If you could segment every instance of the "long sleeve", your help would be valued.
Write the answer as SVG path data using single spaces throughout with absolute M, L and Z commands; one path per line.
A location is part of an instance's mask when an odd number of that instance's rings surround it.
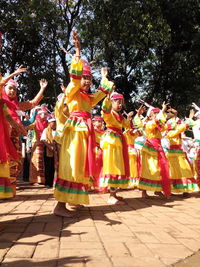
M 37 112 L 38 111 L 34 111 L 32 117 L 28 120 L 24 121 L 26 120 L 22 121 L 22 123 L 24 126 L 28 126 L 33 123 L 34 123 L 36 118 Z
M 175 130 L 172 130 L 167 133 L 166 138 L 171 139 L 169 138 L 173 138 L 177 136 L 181 133 L 185 131 L 187 129 L 187 125 L 185 124 L 181 124 L 177 126 Z
M 98 91 L 94 93 L 92 101 L 92 105 L 93 107 L 100 101 L 109 93 L 111 92 L 112 88 L 114 83 L 110 81 L 106 78 L 105 78 L 101 80 L 100 86 Z
M 65 93 L 67 99 L 67 103 L 69 103 L 72 99 L 74 95 L 78 91 L 80 90 L 80 86 L 82 74 L 83 67 L 81 59 L 78 60 L 75 56 L 72 61 L 71 63 L 70 70 L 70 82 L 67 87 Z

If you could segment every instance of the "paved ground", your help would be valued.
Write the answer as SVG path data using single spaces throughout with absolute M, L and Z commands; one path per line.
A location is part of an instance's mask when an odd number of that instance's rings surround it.
M 22 185 L 15 200 L 0 201 L 0 266 L 24 267 L 29 266 L 39 267 L 54 266 L 108 267 L 112 266 L 119 267 L 133 266 L 142 267 L 162 267 L 166 266 L 185 267 L 200 267 L 200 253 L 196 251 L 200 250 L 200 193 L 190 198 L 184 199 L 176 197 L 169 201 L 157 199 L 140 199 L 141 193 L 135 190 L 123 191 L 119 194 L 125 198 L 126 205 L 111 206 L 106 203 L 108 195 L 90 194 L 91 206 L 85 208 L 79 213 L 77 218 L 72 219 L 62 218 L 52 215 L 52 211 L 55 204 L 51 189 L 46 189 L 42 187 L 30 187 L 26 185 Z

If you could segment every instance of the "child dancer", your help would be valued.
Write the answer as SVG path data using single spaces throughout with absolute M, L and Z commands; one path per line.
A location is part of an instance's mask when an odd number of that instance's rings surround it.
M 10 173 L 9 162 L 12 158 L 12 160 L 17 160 L 18 158 L 18 154 L 12 142 L 11 142 L 8 129 L 9 129 L 9 124 L 13 127 L 18 134 L 24 134 L 24 128 L 19 125 L 15 120 L 13 120 L 8 111 L 6 104 L 3 102 L 2 97 L 2 91 L 4 84 L 5 80 L 4 82 L 0 74 L 0 131 L 1 135 L 0 142 L 0 199 L 4 199 L 11 198 L 14 196 L 13 189 L 10 178 Z
M 140 155 L 139 148 L 138 150 L 135 146 L 135 141 L 138 137 L 143 135 L 143 129 L 142 131 L 143 126 L 142 121 L 140 118 L 140 116 L 145 110 L 143 106 L 142 106 L 138 109 L 137 113 L 132 121 L 132 125 L 131 129 L 126 129 L 124 133 L 125 138 L 128 146 L 129 162 L 130 170 L 130 176 L 129 187 L 138 187 L 140 174 L 141 164 L 140 159 Z
M 47 80 L 41 80 L 40 83 L 40 90 L 33 100 L 24 102 L 18 102 L 17 94 L 17 90 L 18 84 L 17 82 L 11 79 L 13 77 L 21 73 L 26 71 L 26 69 L 20 67 L 20 68 L 16 70 L 13 74 L 6 78 L 8 80 L 5 85 L 3 89 L 2 98 L 6 104 L 10 113 L 12 117 L 16 122 L 22 126 L 22 124 L 20 118 L 18 114 L 18 111 L 23 111 L 28 110 L 36 106 L 43 97 L 43 93 L 46 88 L 47 84 Z M 19 155 L 19 160 L 14 160 L 16 161 L 11 160 L 10 163 L 10 172 L 14 193 L 15 196 L 16 192 L 16 181 L 20 173 L 22 165 L 20 140 L 18 135 L 14 129 L 11 129 L 11 133 L 10 136 L 13 143 L 16 148 Z
M 194 121 L 188 119 L 184 122 L 177 122 L 177 112 L 175 112 L 174 117 L 167 121 L 168 130 L 166 134 L 166 138 L 168 138 L 170 143 L 169 149 L 167 149 L 166 158 L 167 156 L 169 166 L 169 170 L 171 185 L 171 191 L 175 193 L 183 193 L 183 195 L 187 196 L 189 192 L 195 192 L 199 190 L 198 186 L 194 177 L 193 171 L 189 161 L 186 154 L 183 150 L 182 145 L 182 139 L 181 134 L 190 127 L 194 125 Z
M 71 64 L 70 74 L 71 80 L 65 91 L 66 99 L 69 110 L 69 117 L 66 122 L 63 131 L 61 142 L 59 162 L 59 172 L 55 184 L 54 196 L 58 202 L 54 210 L 55 215 L 70 217 L 74 215 L 66 208 L 65 203 L 77 205 L 89 203 L 88 192 L 88 186 L 90 179 L 94 177 L 95 171 L 95 139 L 93 127 L 92 128 L 91 111 L 92 107 L 105 97 L 108 92 L 112 89 L 113 83 L 108 81 L 106 77 L 102 80 L 100 90 L 93 94 L 89 94 L 88 91 L 92 82 L 92 77 L 90 67 L 88 63 L 80 59 L 80 41 L 76 31 L 73 31 L 73 39 L 76 50 L 76 55 Z
M 161 145 L 161 139 L 162 137 L 161 132 L 165 130 L 165 126 L 166 118 L 165 112 L 167 108 L 167 104 L 163 103 L 162 110 L 156 108 L 152 108 L 150 114 L 149 119 L 146 123 L 144 128 L 146 136 L 146 140 L 141 152 L 142 161 L 141 162 L 141 175 L 139 183 L 139 188 L 143 190 L 142 193 L 142 197 L 146 198 L 148 197 L 147 190 L 161 193 L 163 191 L 167 197 L 171 194 L 169 174 L 168 163 L 163 149 Z
M 117 188 L 127 188 L 129 184 L 129 174 L 130 174 L 128 153 L 128 149 L 126 141 L 122 131 L 123 128 L 130 128 L 130 118 L 132 114 L 126 120 L 120 113 L 124 103 L 124 99 L 123 95 L 113 92 L 110 97 L 110 100 L 108 97 L 103 101 L 102 108 L 102 115 L 107 127 L 106 131 L 102 138 L 101 143 L 101 147 L 103 151 L 103 168 L 101 177 L 100 182 L 100 187 L 110 187 L 110 196 L 108 200 L 108 204 L 124 204 L 121 197 L 117 196 Z
M 34 124 L 29 126 L 29 129 L 32 129 L 34 132 L 34 134 L 32 142 L 32 148 L 31 159 L 30 164 L 29 179 L 30 184 L 35 185 L 41 184 L 45 184 L 44 159 L 44 143 L 40 140 L 43 132 L 45 128 L 47 128 L 48 124 L 47 119 L 48 111 L 47 109 L 44 105 L 38 112 L 37 116 L 36 117 L 36 121 Z

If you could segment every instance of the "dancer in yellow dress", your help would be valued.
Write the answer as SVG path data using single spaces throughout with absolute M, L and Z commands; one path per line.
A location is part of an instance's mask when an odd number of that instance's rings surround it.
M 165 112 L 167 108 L 167 104 L 163 103 L 162 110 L 152 108 L 150 114 L 149 119 L 146 124 L 144 129 L 146 136 L 146 140 L 141 152 L 142 159 L 141 164 L 141 175 L 138 187 L 143 190 L 142 193 L 142 197 L 148 197 L 146 190 L 162 193 L 162 190 L 167 198 L 171 193 L 168 163 L 163 149 L 161 145 L 161 139 L 162 137 L 161 132 L 166 130 L 165 129 L 166 116 Z
M 100 144 L 103 151 L 103 169 L 102 174 L 100 180 L 100 187 L 110 187 L 110 196 L 108 200 L 108 204 L 123 204 L 122 201 L 123 199 L 117 195 L 117 188 L 127 188 L 129 184 L 129 177 L 130 173 L 128 153 L 128 147 L 125 138 L 123 134 L 122 129 L 129 128 L 131 127 L 131 120 L 132 113 L 129 114 L 127 120 L 120 112 L 122 109 L 124 103 L 124 99 L 123 95 L 113 92 L 109 99 L 108 97 L 103 101 L 102 108 L 102 115 L 105 122 L 107 128 L 103 136 Z
M 124 135 L 128 146 L 129 162 L 130 170 L 130 176 L 129 187 L 131 188 L 138 187 L 141 168 L 140 150 L 135 147 L 135 142 L 136 138 L 143 135 L 143 124 L 141 118 L 140 120 L 140 116 L 144 111 L 145 110 L 143 106 L 142 106 L 138 109 L 137 113 L 132 121 L 132 125 L 131 129 L 127 129 L 124 131 Z
M 58 202 L 54 210 L 54 214 L 61 216 L 69 217 L 73 216 L 66 207 L 66 203 L 77 205 L 82 204 L 89 204 L 88 189 L 90 178 L 93 178 L 95 171 L 95 139 L 91 116 L 91 109 L 112 90 L 113 83 L 108 81 L 106 77 L 104 76 L 98 91 L 93 94 L 89 94 L 88 91 L 92 82 L 92 77 L 90 67 L 88 63 L 80 58 L 80 41 L 76 31 L 73 31 L 73 39 L 76 50 L 76 54 L 71 64 L 70 74 L 71 80 L 65 91 L 66 100 L 69 110 L 69 117 L 66 122 L 63 131 L 59 159 L 59 169 L 58 176 L 56 180 L 54 194 L 55 198 Z
M 177 122 L 177 114 L 176 110 L 172 109 L 174 116 L 167 122 L 168 130 L 165 137 L 169 139 L 170 145 L 168 149 L 166 149 L 166 156 L 168 160 L 171 185 L 171 191 L 175 193 L 187 193 L 199 191 L 197 183 L 194 177 L 194 174 L 191 166 L 186 154 L 183 150 L 182 145 L 182 139 L 181 134 L 185 131 L 190 127 L 194 126 L 194 122 L 192 119 L 188 119 L 184 122 Z

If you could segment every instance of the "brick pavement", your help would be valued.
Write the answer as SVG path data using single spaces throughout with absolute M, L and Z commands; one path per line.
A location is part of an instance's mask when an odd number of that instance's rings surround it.
M 168 201 L 161 200 L 156 197 L 151 199 L 140 199 L 141 193 L 136 190 L 125 190 L 119 193 L 125 198 L 126 205 L 111 206 L 106 203 L 108 194 L 90 194 L 91 205 L 82 209 L 74 219 L 60 218 L 51 214 L 55 204 L 51 189 L 47 189 L 41 186 L 37 187 L 30 187 L 22 184 L 16 198 L 12 200 L 0 201 L 0 266 L 19 267 L 34 266 L 51 267 L 56 266 L 93 267 L 124 267 L 128 266 L 147 267 L 162 267 L 166 266 L 185 267 L 200 267 L 200 253 L 196 251 L 200 250 L 200 207 L 199 202 L 200 194 L 195 194 L 190 198 L 184 199 L 180 197 L 174 197 Z

